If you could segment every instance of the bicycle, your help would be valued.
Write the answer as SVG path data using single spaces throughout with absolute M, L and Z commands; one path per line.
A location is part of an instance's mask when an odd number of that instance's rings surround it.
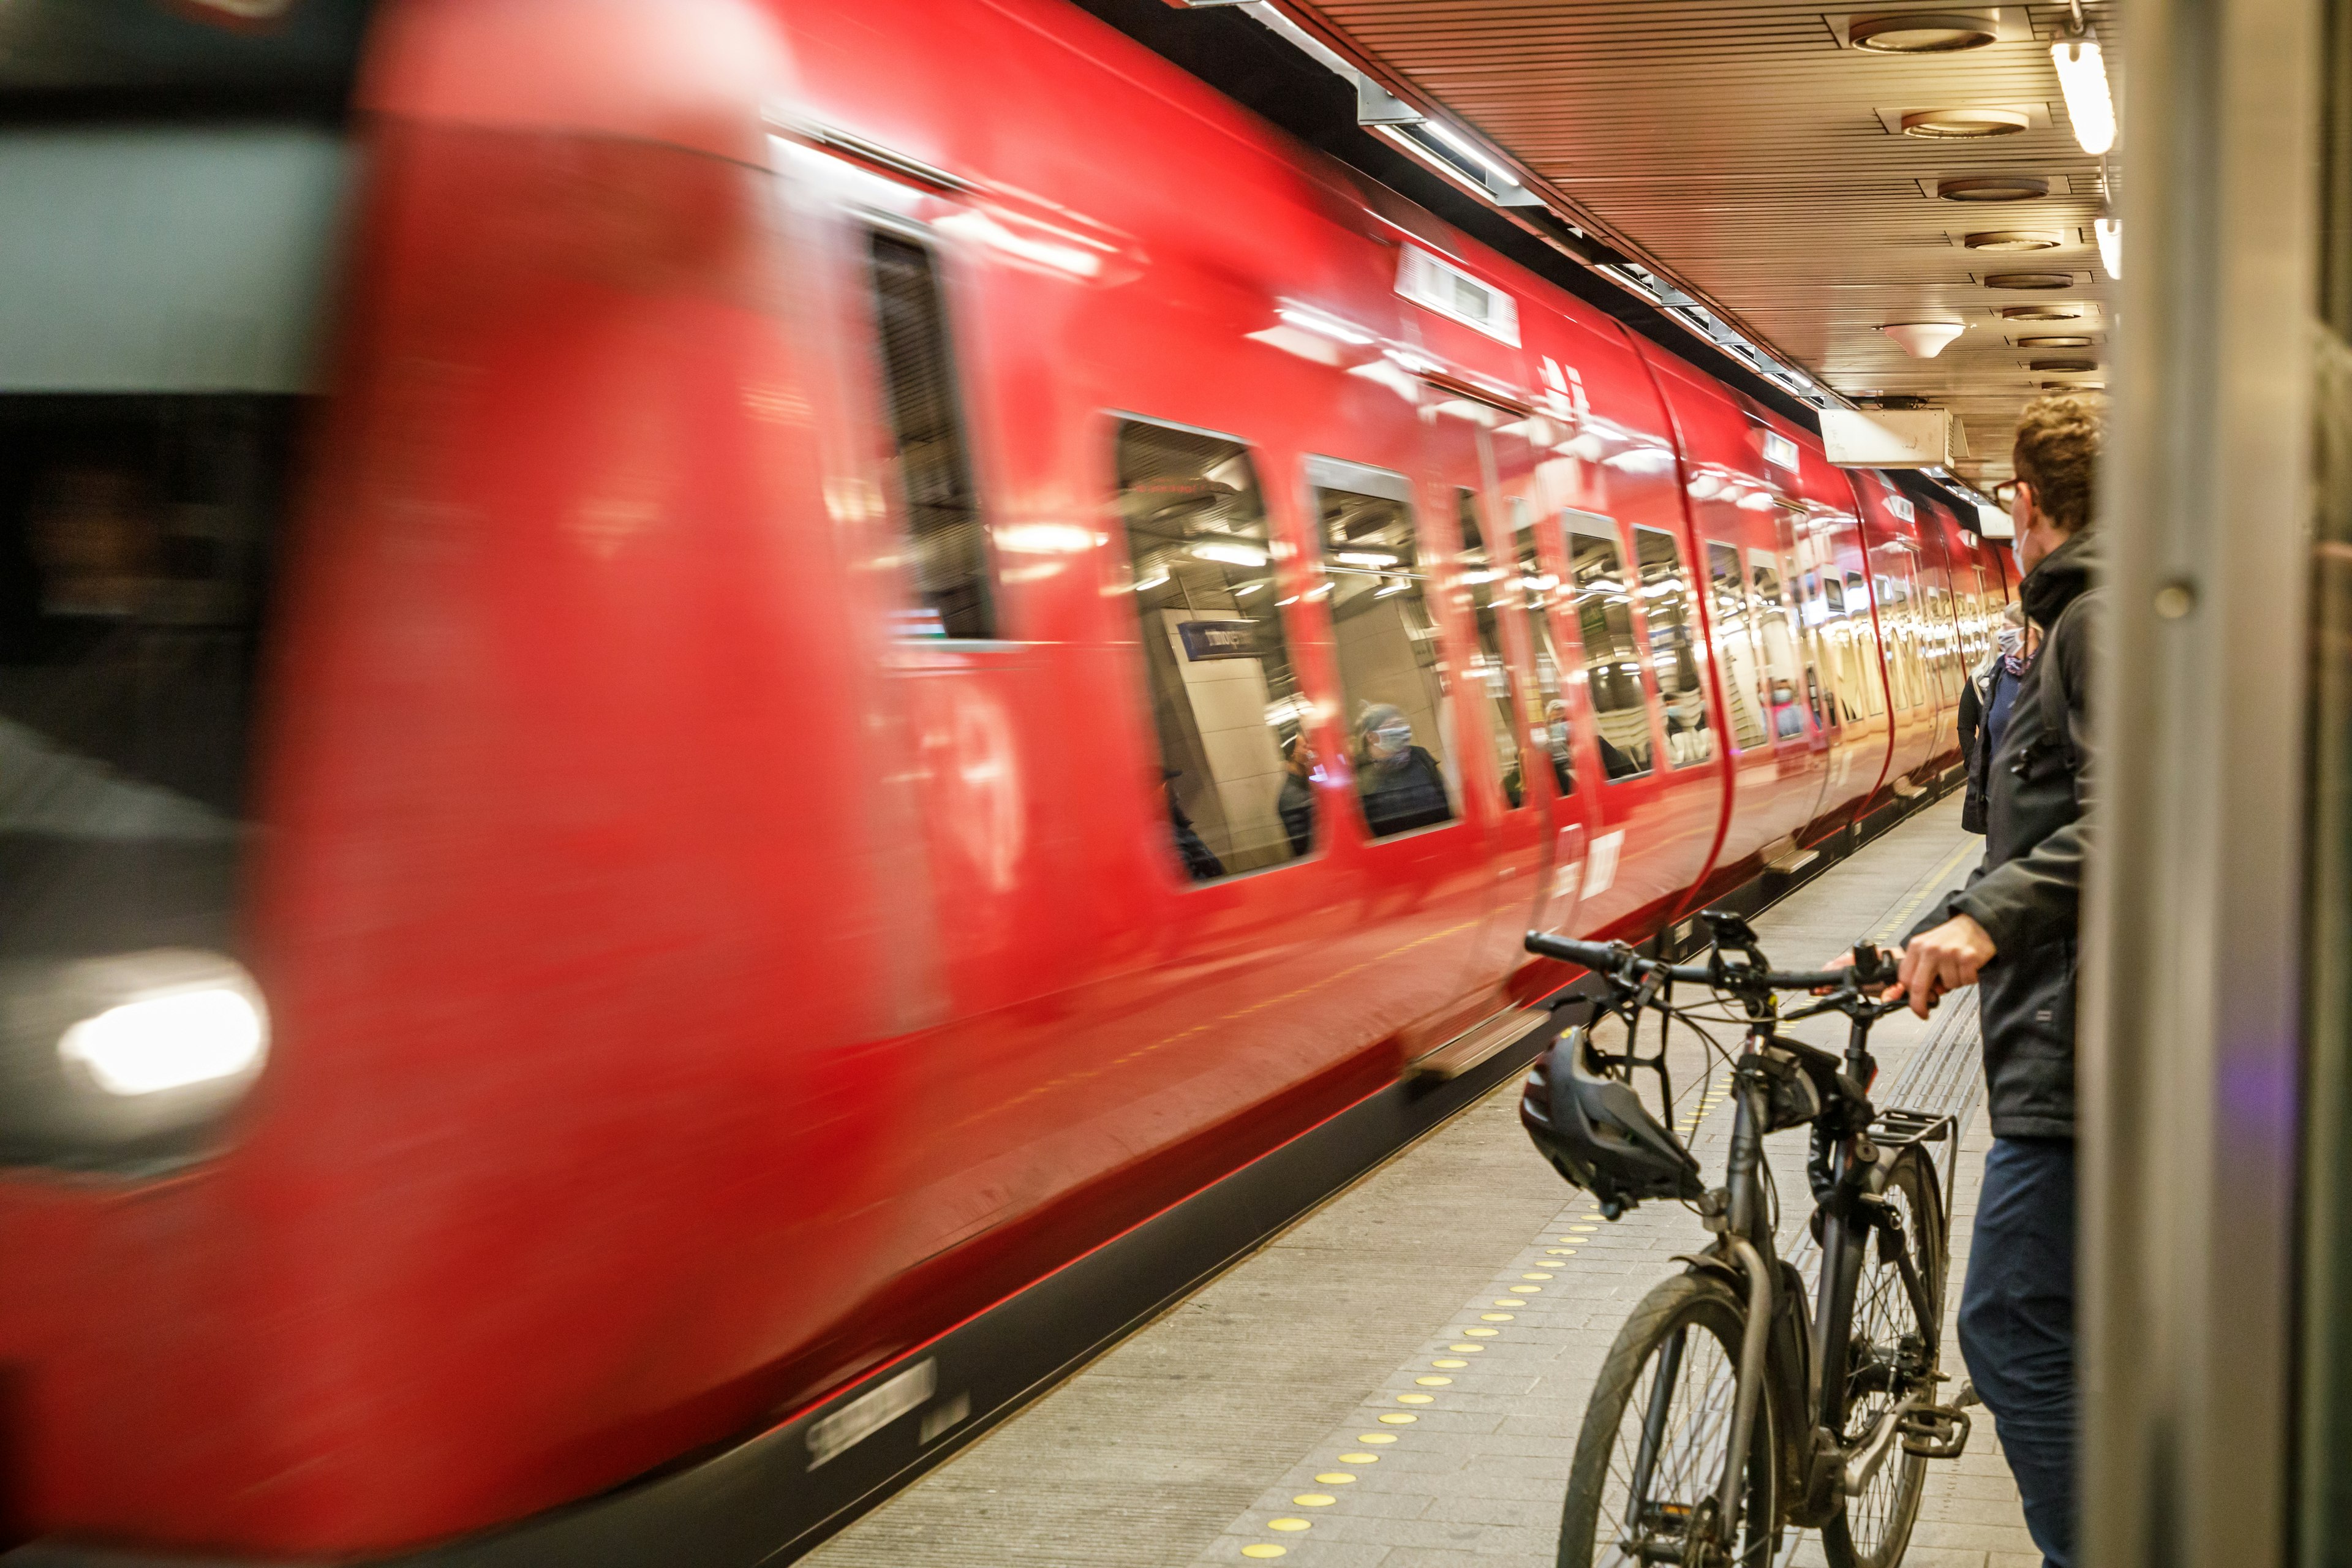
M 1629 947 L 1528 934 L 1528 950 L 1586 967 L 1603 986 L 1591 1019 L 1564 1033 L 1538 1063 L 1522 1092 L 1521 1119 L 1548 1159 L 1614 1220 L 1643 1200 L 1675 1198 L 1692 1205 L 1715 1239 L 1641 1300 L 1613 1342 L 1585 1413 L 1564 1505 L 1559 1568 L 1660 1563 L 1692 1568 L 1769 1568 L 1788 1526 L 1818 1528 L 1832 1568 L 1892 1568 L 1902 1560 L 1917 1514 L 1928 1459 L 1958 1458 L 1969 1439 L 1970 1388 L 1948 1405 L 1936 1401 L 1948 1248 L 1942 1186 L 1925 1145 L 1958 1137 L 1950 1117 L 1874 1109 L 1867 1095 L 1876 1069 L 1867 1044 L 1873 1023 L 1905 1005 L 1877 995 L 1895 978 L 1893 955 L 1860 944 L 1850 968 L 1807 973 L 1772 971 L 1744 919 L 1709 910 L 1707 961 L 1685 966 L 1644 959 Z M 1735 1114 L 1725 1184 L 1707 1188 L 1687 1147 L 1642 1104 L 1633 1074 L 1652 1070 L 1672 1116 L 1668 1032 L 1680 1021 L 1729 1067 Z M 1762 1152 L 1765 1135 L 1801 1126 L 1813 1129 L 1808 1169 L 1822 1266 L 1810 1315 L 1801 1276 L 1775 1251 L 1778 1198 Z M 1780 1035 L 1780 1025 L 1835 1011 L 1850 1020 L 1844 1057 Z M 1623 1050 L 1602 1051 L 1591 1028 L 1605 1015 L 1625 1022 Z M 1727 1015 L 1675 1004 L 1675 984 L 1705 986 Z M 1744 1027 L 1745 1042 L 1735 1057 L 1706 1030 L 1710 1022 Z M 1656 1052 L 1641 1054 L 1641 1015 L 1659 1013 Z M 1782 992 L 1822 997 L 1784 1015 Z

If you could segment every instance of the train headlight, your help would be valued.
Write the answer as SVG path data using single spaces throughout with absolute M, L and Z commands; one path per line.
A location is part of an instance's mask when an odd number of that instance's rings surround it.
M 118 1095 L 151 1094 L 240 1075 L 258 1063 L 267 1043 L 264 1021 L 257 1003 L 240 989 L 223 985 L 184 991 L 124 1003 L 68 1028 L 58 1042 L 58 1055 L 68 1062 L 82 1064 L 100 1089 Z
M 11 964 L 0 973 L 0 1163 L 141 1173 L 197 1158 L 214 1142 L 222 1118 L 241 1100 L 266 1064 L 269 1015 L 259 990 L 241 965 L 220 953 L 191 949 L 155 949 L 94 959 Z

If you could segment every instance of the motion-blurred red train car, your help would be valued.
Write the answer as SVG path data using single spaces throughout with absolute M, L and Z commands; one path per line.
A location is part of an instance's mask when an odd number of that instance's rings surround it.
M 1528 927 L 1672 941 L 1703 900 L 1748 893 L 1936 790 L 1953 764 L 1958 687 L 2005 594 L 2000 563 L 1920 489 L 1830 468 L 1814 434 L 1230 103 L 1060 0 L 21 0 L 0 17 L 0 1494 L 27 1563 L 119 1546 L 226 1559 L 755 1563 L 956 1443 L 1401 1138 L 1496 1081 L 1567 974 L 1526 959 Z

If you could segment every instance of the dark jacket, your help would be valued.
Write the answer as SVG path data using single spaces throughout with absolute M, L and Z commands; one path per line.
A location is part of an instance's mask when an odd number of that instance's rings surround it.
M 1359 763 L 1358 785 L 1370 832 L 1377 837 L 1448 821 L 1454 814 L 1441 769 L 1430 752 L 1415 744 L 1403 758 L 1385 768 L 1368 761 Z
M 1972 916 L 1991 936 L 1997 952 L 1979 977 L 1991 1131 L 2001 1137 L 2073 1137 L 2075 1126 L 2074 1041 L 2080 893 L 2091 835 L 2092 765 L 2086 740 L 2089 665 L 2104 595 L 2094 589 L 2099 544 L 2096 532 L 2085 530 L 2046 557 L 2021 585 L 2025 613 L 2042 631 L 2042 647 L 2025 674 L 1987 773 L 1986 855 L 1964 888 L 1914 929 L 1914 936 L 1958 913 Z

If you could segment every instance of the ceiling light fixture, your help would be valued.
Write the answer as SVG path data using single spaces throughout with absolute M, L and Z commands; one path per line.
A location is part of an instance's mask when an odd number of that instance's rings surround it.
M 2086 311 L 2080 306 L 2057 303 L 2007 306 L 2000 310 L 2000 318 L 2010 321 L 2070 321 L 2083 319 Z
M 1964 331 L 1964 324 L 1957 321 L 1923 321 L 1884 324 L 1878 329 L 1895 341 L 1912 357 L 1931 358 L 1937 356 L 1946 346 Z
M 2098 367 L 2095 360 L 2082 358 L 2048 358 L 2029 360 L 2027 368 L 2032 372 L 2053 374 L 2095 372 Z
M 2021 252 L 2057 248 L 2063 243 L 2062 237 L 2054 232 L 2005 229 L 1969 233 L 1963 237 L 1963 243 L 1967 248 L 2003 252 Z
M 2032 349 L 2083 348 L 2092 346 L 2094 340 L 2087 335 L 2039 335 L 2020 337 L 2017 341 L 2018 346 Z
M 2058 40 L 2050 47 L 2075 139 L 2085 153 L 2095 156 L 2106 153 L 2115 144 L 2116 123 L 2100 45 L 2095 33 L 2087 30 L 2075 37 Z
M 2102 217 L 2095 220 L 2095 236 L 2103 268 L 2111 279 L 2120 279 L 2121 243 L 2121 226 L 2118 218 Z
M 2048 196 L 2050 186 L 2047 179 L 2019 175 L 1977 175 L 1948 178 L 1937 181 L 1936 195 L 1942 200 L 1970 203 L 2003 203 L 2036 199 Z
M 1987 275 L 1983 279 L 1984 285 L 1990 288 L 2016 290 L 2064 289 L 2074 287 L 2074 276 L 2069 272 L 2011 272 Z
M 1899 122 L 1903 135 L 1927 139 L 1979 139 L 2018 133 L 2029 128 L 2029 118 L 2023 111 L 1990 108 L 1951 108 L 1917 110 L 1902 115 Z
M 1470 160 L 1494 178 L 1506 185 L 1516 186 L 1521 184 L 1516 174 L 1465 135 L 1440 121 L 1432 119 L 1423 122 L 1423 129 Z
M 1853 18 L 1848 26 L 1848 40 L 1853 47 L 1878 52 L 1906 54 L 1929 54 L 1958 51 L 1983 47 L 1997 40 L 1995 26 L 1980 17 L 1959 14 L 1930 12 L 1908 12 Z

